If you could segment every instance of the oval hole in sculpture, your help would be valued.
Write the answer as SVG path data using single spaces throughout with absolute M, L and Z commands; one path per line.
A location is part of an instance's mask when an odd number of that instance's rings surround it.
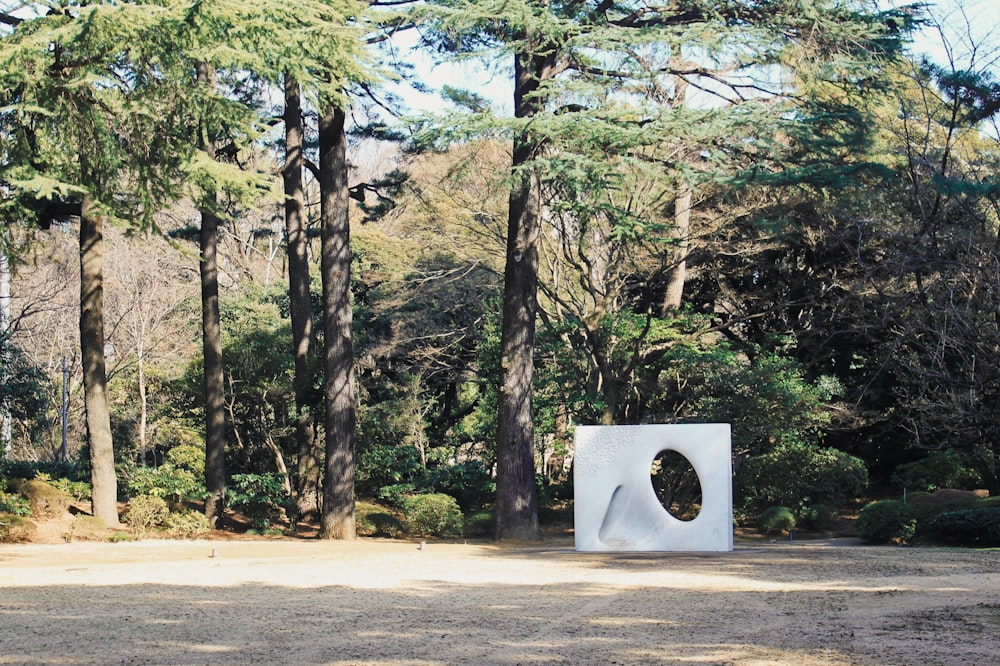
M 654 491 L 659 501 L 672 516 L 683 521 L 693 521 L 699 514 L 702 503 L 702 490 L 700 480 L 689 460 L 677 451 L 667 450 L 661 452 L 654 458 L 651 468 L 651 480 Z

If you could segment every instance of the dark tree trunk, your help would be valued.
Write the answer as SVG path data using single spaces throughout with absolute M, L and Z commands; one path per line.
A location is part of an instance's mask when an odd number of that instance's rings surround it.
M 114 452 L 106 380 L 103 286 L 103 219 L 89 195 L 84 195 L 81 208 L 80 229 L 80 338 L 87 434 L 90 447 L 92 493 L 92 513 L 110 526 L 117 526 L 119 522 L 117 510 L 117 483 L 114 465 Z
M 200 262 L 204 372 L 206 447 L 205 481 L 208 494 L 205 504 L 205 514 L 212 528 L 216 527 L 225 507 L 226 474 L 225 469 L 225 404 L 218 280 L 217 250 L 218 238 L 218 218 L 214 211 L 215 204 L 214 195 L 206 195 L 201 214 L 200 245 Z M 201 85 L 213 85 L 214 73 L 208 65 L 198 64 L 198 80 Z M 202 148 L 214 159 L 214 149 L 212 141 L 207 135 L 202 136 Z
M 296 513 L 301 520 L 318 519 L 320 506 L 321 470 L 320 465 L 322 453 L 319 449 L 310 406 L 309 395 L 312 383 L 312 310 L 310 292 L 307 227 L 305 216 L 303 178 L 304 156 L 300 86 L 293 77 L 286 75 L 284 84 L 285 98 L 284 123 L 285 127 L 286 157 L 283 174 L 290 311 L 294 358 L 294 373 L 296 429 L 298 456 L 295 492 Z
M 665 314 L 672 311 L 678 311 L 681 306 L 686 277 L 686 260 L 689 249 L 690 225 L 690 217 L 692 201 L 692 190 L 686 181 L 678 179 L 674 216 L 674 225 L 671 236 L 674 247 L 672 262 L 666 273 L 666 284 L 662 308 Z
M 532 137 L 524 135 L 515 138 L 512 165 L 516 180 L 510 193 L 501 336 L 501 381 L 498 410 L 497 457 L 496 539 L 540 540 L 533 446 L 534 437 L 532 391 L 535 326 L 537 303 L 538 243 L 541 219 L 541 197 L 540 184 L 532 169 L 522 170 L 535 156 L 540 147 Z M 521 57 L 515 60 L 515 115 L 525 117 L 537 114 L 539 101 L 531 97 L 550 64 L 545 57 Z
M 321 262 L 324 318 L 325 470 L 323 489 L 323 504 L 319 537 L 323 539 L 352 539 L 356 537 L 354 505 L 355 391 L 352 338 L 352 313 L 350 297 L 350 248 L 349 199 L 346 156 L 345 115 L 344 110 L 330 108 L 321 117 L 319 123 L 322 248 Z

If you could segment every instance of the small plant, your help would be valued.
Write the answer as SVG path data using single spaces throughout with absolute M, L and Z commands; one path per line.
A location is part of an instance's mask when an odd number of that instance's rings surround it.
M 90 541 L 98 541 L 106 538 L 108 528 L 105 522 L 101 518 L 94 516 L 81 514 L 74 517 L 67 531 L 63 535 L 64 541 L 71 542 L 75 540 Z
M 490 511 L 478 511 L 466 516 L 464 533 L 468 536 L 485 536 L 493 534 L 495 527 L 495 517 Z
M 448 495 L 437 493 L 409 496 L 403 500 L 402 509 L 407 524 L 412 532 L 418 535 L 447 537 L 462 535 L 463 518 L 456 500 Z
M 24 517 L 11 514 L 0 514 L 0 543 L 22 543 L 31 540 L 37 530 L 35 523 Z
M 128 497 L 145 496 L 155 496 L 163 498 L 171 508 L 180 509 L 186 502 L 203 500 L 207 495 L 200 477 L 191 470 L 166 463 L 158 467 L 142 467 L 130 466 L 123 469 L 126 490 Z
M 836 508 L 825 504 L 815 504 L 803 508 L 801 512 L 800 524 L 802 528 L 810 530 L 826 530 L 833 526 L 837 517 L 837 512 Z
M 114 543 L 130 541 L 134 540 L 133 536 L 127 532 L 122 530 L 117 530 L 106 537 L 106 541 Z
M 796 519 L 794 514 L 789 507 L 779 506 L 773 506 L 763 511 L 758 521 L 758 527 L 763 533 L 774 535 L 791 532 L 796 526 Z
M 227 502 L 230 507 L 245 514 L 254 530 L 261 531 L 270 529 L 279 515 L 281 509 L 291 507 L 291 502 L 284 488 L 282 475 L 274 473 L 233 475 L 227 491 Z
M 166 502 L 162 497 L 151 495 L 139 495 L 129 500 L 122 520 L 130 526 L 136 534 L 142 536 L 147 534 L 159 527 L 166 521 L 170 512 Z
M 867 505 L 861 509 L 857 523 L 858 532 L 864 542 L 874 544 L 882 544 L 894 542 L 901 543 L 908 543 L 913 537 L 916 531 L 917 521 L 910 513 L 906 504 L 898 500 L 881 500 Z
M 18 516 L 25 517 L 31 515 L 31 509 L 27 499 L 17 494 L 9 494 L 0 490 L 0 514 L 12 514 Z
M 195 510 L 187 510 L 179 512 L 172 512 L 167 515 L 163 522 L 163 526 L 166 532 L 173 536 L 181 538 L 192 538 L 210 532 L 210 525 L 208 519 L 203 513 Z

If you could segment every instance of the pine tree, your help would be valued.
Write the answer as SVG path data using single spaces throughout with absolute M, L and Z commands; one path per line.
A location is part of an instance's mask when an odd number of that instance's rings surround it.
M 913 20 L 911 9 L 877 13 L 849 0 L 763 0 L 757 3 L 704 0 L 651 4 L 627 1 L 440 0 L 419 11 L 435 48 L 464 57 L 477 56 L 513 69 L 513 117 L 499 117 L 484 109 L 446 117 L 425 135 L 441 143 L 482 135 L 503 137 L 512 143 L 512 155 L 502 334 L 501 381 L 497 449 L 497 538 L 539 539 L 534 477 L 532 389 L 540 227 L 546 209 L 567 211 L 583 220 L 597 214 L 608 218 L 613 237 L 642 235 L 644 223 L 605 195 L 619 187 L 622 166 L 671 170 L 655 156 L 680 138 L 702 147 L 707 167 L 678 181 L 694 187 L 698 178 L 715 176 L 713 164 L 740 162 L 768 176 L 785 168 L 767 157 L 781 147 L 781 123 L 804 123 L 803 106 L 796 105 L 796 96 L 811 86 L 838 86 L 847 94 L 863 90 L 877 73 L 880 60 L 892 56 Z M 701 101 L 687 106 L 670 103 L 682 82 L 701 91 Z M 794 66 L 800 76 L 794 88 L 780 74 Z

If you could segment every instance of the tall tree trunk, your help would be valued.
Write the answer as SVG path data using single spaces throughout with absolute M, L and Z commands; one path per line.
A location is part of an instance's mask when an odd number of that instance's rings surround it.
M 533 449 L 534 436 L 532 394 L 535 323 L 537 309 L 538 247 L 541 219 L 541 193 L 538 178 L 531 169 L 522 170 L 536 155 L 539 145 L 530 137 L 521 135 L 515 139 L 512 166 L 516 179 L 510 193 L 501 336 L 501 381 L 498 409 L 497 458 L 496 539 L 539 540 L 541 536 L 538 520 L 538 508 Z M 547 62 L 546 58 L 518 56 L 515 61 L 515 115 L 525 117 L 537 114 L 538 101 L 531 97 L 544 75 Z
M 319 448 L 308 398 L 312 383 L 312 313 L 303 181 L 304 154 L 303 149 L 303 128 L 299 83 L 287 74 L 284 83 L 285 105 L 284 116 L 286 155 L 283 176 L 290 312 L 294 358 L 294 373 L 296 432 L 298 455 L 295 495 L 296 511 L 299 518 L 304 520 L 318 518 L 320 509 L 321 467 L 322 452 Z
M 325 471 L 323 489 L 323 503 L 319 536 L 323 539 L 352 539 L 356 537 L 356 528 L 354 507 L 355 389 L 352 337 L 352 313 L 350 297 L 350 238 L 345 126 L 345 112 L 338 108 L 328 108 L 319 121 L 322 257 L 321 261 L 324 319 Z
M 689 249 L 690 219 L 692 200 L 692 191 L 686 180 L 679 178 L 677 185 L 677 192 L 675 200 L 674 225 L 672 232 L 672 238 L 674 249 L 672 253 L 672 262 L 666 273 L 667 282 L 662 306 L 664 313 L 680 310 L 686 277 L 686 260 Z
M 81 207 L 80 230 L 80 337 L 87 433 L 90 450 L 92 493 L 92 513 L 110 526 L 117 526 L 119 522 L 117 510 L 117 482 L 114 465 L 114 453 L 107 389 L 105 355 L 103 280 L 104 251 L 103 246 L 103 219 L 89 195 L 84 195 Z
M 206 194 L 201 213 L 200 246 L 200 263 L 201 288 L 206 447 L 205 477 L 208 494 L 205 504 L 205 514 L 212 528 L 216 528 L 224 510 L 226 485 L 225 462 L 225 414 L 224 379 L 219 302 L 217 252 L 219 219 L 215 213 L 215 194 Z M 199 62 L 197 71 L 199 85 L 214 86 L 214 73 L 209 65 Z M 203 127 L 200 147 L 214 160 L 215 153 L 212 140 Z
M 11 355 L 9 337 L 12 318 L 10 283 L 10 263 L 4 247 L 0 244 L 0 381 L 6 384 L 10 365 Z M 4 459 L 9 451 L 12 439 L 12 416 L 9 410 L 0 406 L 0 460 Z

